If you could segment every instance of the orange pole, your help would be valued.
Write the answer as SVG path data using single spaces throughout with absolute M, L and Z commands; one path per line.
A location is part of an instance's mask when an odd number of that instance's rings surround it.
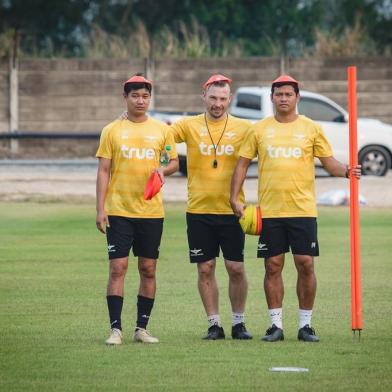
M 358 179 L 350 175 L 350 237 L 351 259 L 351 300 L 352 306 L 351 310 L 352 318 L 352 330 L 362 330 L 363 325 L 362 318 L 361 278 L 360 253 L 360 240 L 359 217 Z M 357 118 L 356 69 L 355 65 L 348 67 L 348 94 L 349 116 L 349 161 L 350 167 L 356 166 L 358 162 L 357 131 Z

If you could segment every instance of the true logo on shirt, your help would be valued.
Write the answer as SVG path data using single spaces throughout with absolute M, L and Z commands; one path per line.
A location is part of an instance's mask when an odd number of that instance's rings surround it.
M 145 159 L 151 160 L 155 158 L 155 152 L 153 148 L 147 148 L 127 147 L 126 145 L 122 145 L 121 148 L 121 152 L 123 157 L 127 159 L 131 159 L 135 158 L 140 160 Z
M 267 145 L 267 151 L 270 158 L 294 158 L 299 159 L 302 155 L 302 149 L 299 147 L 280 147 L 282 146 L 275 147 L 271 145 Z
M 222 144 L 216 147 L 216 154 L 217 156 L 226 155 L 233 155 L 233 154 L 235 150 L 233 146 L 234 145 L 228 144 L 226 145 Z M 214 145 L 212 144 L 209 145 L 203 142 L 202 141 L 199 145 L 200 153 L 203 155 L 209 156 L 214 154 Z

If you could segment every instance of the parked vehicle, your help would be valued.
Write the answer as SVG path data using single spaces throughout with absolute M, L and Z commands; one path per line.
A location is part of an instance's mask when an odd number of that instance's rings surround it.
M 199 114 L 199 112 L 191 112 L 169 111 L 164 111 L 150 110 L 148 113 L 150 116 L 167 124 L 170 125 L 177 121 L 178 120 L 186 116 L 190 116 Z
M 343 163 L 349 164 L 349 145 L 348 114 L 341 106 L 323 95 L 301 90 L 301 99 L 298 105 L 298 113 L 302 114 L 321 124 L 326 135 L 333 148 L 334 156 Z M 358 159 L 362 167 L 364 175 L 384 176 L 392 166 L 392 126 L 375 119 L 358 118 Z M 231 114 L 238 117 L 248 119 L 255 122 L 265 117 L 273 115 L 273 108 L 270 98 L 270 88 L 264 87 L 241 87 L 234 94 L 230 109 Z M 149 113 L 154 117 L 170 124 L 187 115 L 192 115 L 198 113 L 168 112 L 153 111 Z M 177 144 L 177 151 L 179 156 L 181 173 L 186 174 L 186 148 L 185 143 Z M 256 174 L 258 170 L 250 168 L 250 174 Z M 319 159 L 315 159 L 316 166 L 320 165 Z
M 301 91 L 301 99 L 298 105 L 298 113 L 302 114 L 321 124 L 326 135 L 333 148 L 334 156 L 343 163 L 349 164 L 349 142 L 348 113 L 339 105 L 325 96 L 307 91 Z M 384 176 L 391 167 L 392 155 L 392 126 L 375 119 L 359 118 L 357 122 L 359 162 L 362 166 L 363 174 L 368 175 Z M 230 113 L 238 117 L 254 120 L 258 120 L 273 115 L 273 108 L 270 98 L 270 88 L 264 87 L 240 87 L 233 98 Z M 320 164 L 317 159 L 315 164 Z

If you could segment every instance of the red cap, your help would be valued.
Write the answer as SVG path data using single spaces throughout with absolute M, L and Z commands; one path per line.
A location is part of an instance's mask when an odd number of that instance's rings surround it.
M 125 80 L 124 85 L 128 83 L 143 83 L 148 84 L 152 86 L 152 82 L 140 75 L 134 75 L 126 81 Z
M 144 193 L 144 199 L 147 200 L 151 200 L 160 190 L 163 184 L 163 183 L 160 176 L 155 170 L 150 176 L 145 186 Z
M 271 85 L 284 83 L 297 84 L 298 86 L 299 82 L 290 76 L 288 75 L 282 75 L 280 76 L 271 83 L 273 84 Z
M 226 76 L 219 74 L 214 74 L 203 84 L 203 88 L 205 89 L 210 85 L 216 82 L 226 82 L 230 84 L 232 81 L 231 79 L 226 77 Z

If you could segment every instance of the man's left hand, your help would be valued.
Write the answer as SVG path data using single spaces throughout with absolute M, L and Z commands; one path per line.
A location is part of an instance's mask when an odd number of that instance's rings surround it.
M 357 165 L 351 168 L 349 166 L 347 169 L 348 176 L 346 177 L 350 178 L 352 176 L 357 177 L 355 178 L 360 179 L 362 174 L 361 165 Z

